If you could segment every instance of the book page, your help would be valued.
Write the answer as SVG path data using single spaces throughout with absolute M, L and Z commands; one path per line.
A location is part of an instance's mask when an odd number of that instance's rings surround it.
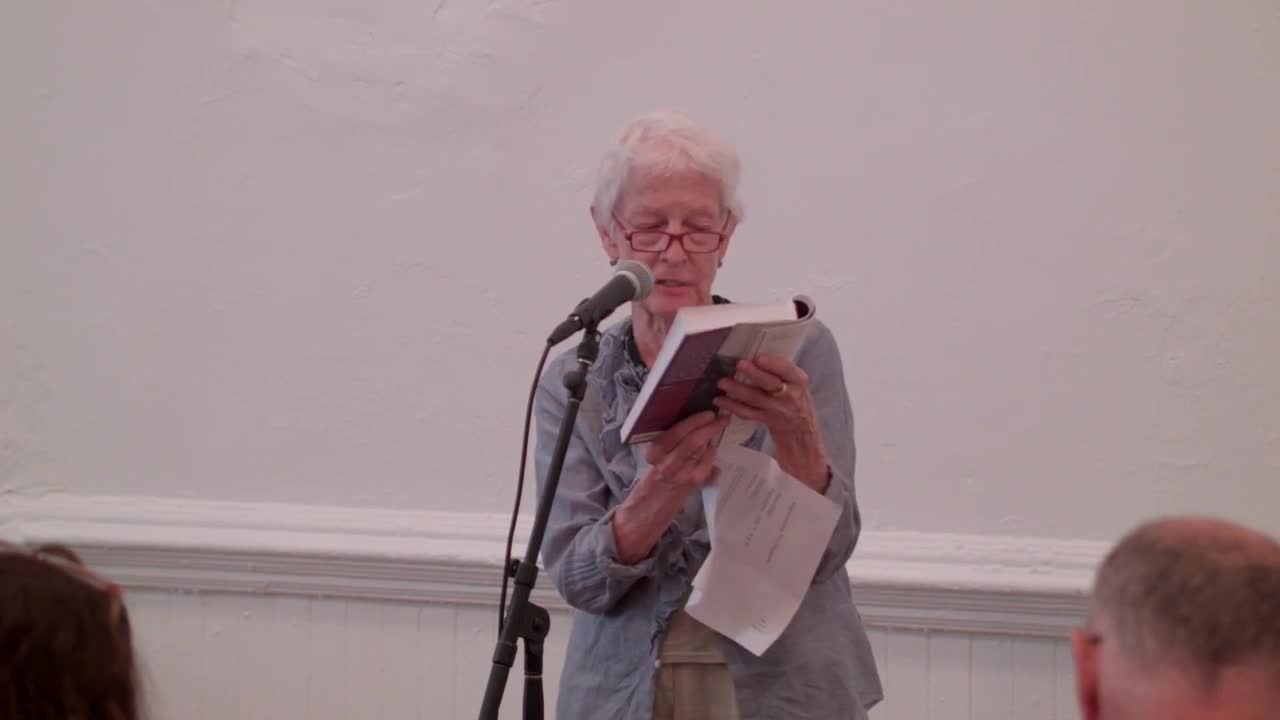
M 721 352 L 731 357 L 750 358 L 762 354 L 768 354 L 793 359 L 810 327 L 808 320 L 788 323 L 763 326 L 737 326 L 724 343 Z M 721 446 L 740 445 L 748 440 L 754 431 L 757 423 L 733 416 L 719 440 Z M 739 372 L 734 379 L 749 385 L 756 384 Z
M 840 506 L 787 474 L 767 455 L 744 447 L 730 446 L 717 450 L 718 479 L 702 491 L 712 549 L 693 581 L 693 590 L 685 609 L 691 616 L 760 656 L 788 626 L 808 589 L 840 515 Z
M 793 358 L 803 341 L 809 329 L 809 322 L 797 322 L 770 326 L 766 326 L 760 329 L 759 337 L 752 355 L 771 354 L 789 358 Z

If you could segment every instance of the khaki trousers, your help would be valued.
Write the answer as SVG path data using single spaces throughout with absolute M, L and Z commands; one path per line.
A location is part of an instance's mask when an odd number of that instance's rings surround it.
M 714 633 L 682 611 L 678 611 L 673 617 L 663 642 L 656 682 L 653 720 L 740 720 L 732 678 L 718 648 L 719 641 Z

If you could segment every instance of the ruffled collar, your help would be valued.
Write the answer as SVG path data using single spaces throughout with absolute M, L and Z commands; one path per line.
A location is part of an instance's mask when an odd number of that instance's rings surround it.
M 589 387 L 593 387 L 601 400 L 603 412 L 599 442 L 608 470 L 620 481 L 623 498 L 628 493 L 642 469 L 644 445 L 626 445 L 621 440 L 621 428 L 636 400 L 648 372 L 635 345 L 632 321 L 628 317 L 602 334 L 597 364 L 588 376 Z M 693 493 L 685 507 L 659 540 L 655 555 L 668 576 L 680 578 L 679 582 L 664 586 L 660 593 L 667 609 L 680 607 L 694 575 L 710 551 L 710 543 L 700 493 Z M 726 299 L 715 296 L 717 304 L 728 303 Z

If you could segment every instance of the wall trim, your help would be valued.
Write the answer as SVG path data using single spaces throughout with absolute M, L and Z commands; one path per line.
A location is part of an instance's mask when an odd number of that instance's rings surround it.
M 87 561 L 128 588 L 168 591 L 296 595 L 372 600 L 496 606 L 508 518 L 500 514 L 329 507 L 164 498 L 67 495 L 20 496 L 0 494 L 0 538 L 31 543 L 58 541 L 78 547 Z M 1103 543 L 1063 539 L 868 531 L 864 533 L 849 568 L 859 609 L 868 624 L 884 627 L 1062 637 L 1083 617 L 1091 573 L 1106 549 Z M 552 609 L 567 608 L 543 574 L 534 599 Z M 522 517 L 517 529 L 515 553 L 522 554 L 531 518 Z

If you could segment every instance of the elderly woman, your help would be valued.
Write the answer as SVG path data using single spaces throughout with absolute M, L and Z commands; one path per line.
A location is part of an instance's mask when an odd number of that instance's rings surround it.
M 861 618 L 852 601 L 846 566 L 859 536 L 860 517 L 855 497 L 853 420 L 837 343 L 825 325 L 815 322 L 794 361 L 764 356 L 739 365 L 741 381 L 724 379 L 717 412 L 688 417 L 646 446 L 623 445 L 619 431 L 680 307 L 729 302 L 711 291 L 743 213 L 738 196 L 739 163 L 735 150 L 683 116 L 659 111 L 634 120 L 606 155 L 591 210 L 602 247 L 611 263 L 630 258 L 649 264 L 657 280 L 651 295 L 633 305 L 630 317 L 603 331 L 563 468 L 543 548 L 543 559 L 553 583 L 576 612 L 558 698 L 558 718 L 591 720 L 661 718 L 862 718 L 883 694 Z M 693 579 L 710 548 L 699 488 L 714 478 L 714 442 L 729 413 L 758 422 L 747 446 L 774 457 L 783 470 L 844 508 L 803 603 L 780 638 L 760 658 L 683 612 Z M 544 481 L 568 395 L 561 378 L 576 361 L 573 348 L 553 360 L 536 393 L 538 484 Z

